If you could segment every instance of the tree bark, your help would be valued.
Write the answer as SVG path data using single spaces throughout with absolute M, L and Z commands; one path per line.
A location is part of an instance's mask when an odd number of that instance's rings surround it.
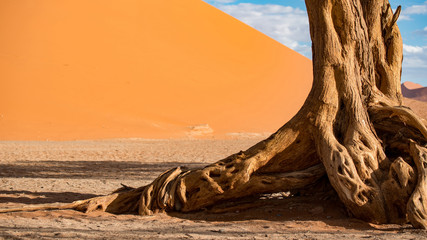
M 393 13 L 388 0 L 306 0 L 313 46 L 313 85 L 310 93 L 300 112 L 269 138 L 240 153 L 235 154 L 201 169 L 188 170 L 179 167 L 165 172 L 149 185 L 135 189 L 125 187 L 111 195 L 80 201 L 61 207 L 85 211 L 101 210 L 113 213 L 135 213 L 146 215 L 161 211 L 178 211 L 187 212 L 201 209 L 223 201 L 261 193 L 292 191 L 309 187 L 326 174 L 331 184 L 346 207 L 355 217 L 374 223 L 404 223 L 410 221 L 415 228 L 427 228 L 427 127 L 409 108 L 403 106 L 400 85 L 402 61 L 402 41 L 396 22 L 400 12 L 400 7 Z

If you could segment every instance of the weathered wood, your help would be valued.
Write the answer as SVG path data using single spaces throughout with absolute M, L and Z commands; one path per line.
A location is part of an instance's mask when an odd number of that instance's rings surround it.
M 174 168 L 162 174 L 149 185 L 135 189 L 125 187 L 110 195 L 76 202 L 62 207 L 52 207 L 47 209 L 74 209 L 87 212 L 100 210 L 115 213 L 135 213 L 147 215 L 160 211 L 177 211 L 188 212 L 211 206 L 226 200 L 231 200 L 256 194 L 308 189 L 326 174 L 331 184 L 346 207 L 356 217 L 373 223 L 404 223 L 410 221 L 415 228 L 427 228 L 427 149 L 427 130 L 425 122 L 407 108 L 402 106 L 402 96 L 400 88 L 400 79 L 402 64 L 402 41 L 396 22 L 400 13 L 400 7 L 393 13 L 388 0 L 306 0 L 313 46 L 313 85 L 307 100 L 297 115 L 270 137 L 248 149 L 200 169 L 187 170 L 180 168 Z M 10 210 L 8 211 L 37 210 L 37 208 Z

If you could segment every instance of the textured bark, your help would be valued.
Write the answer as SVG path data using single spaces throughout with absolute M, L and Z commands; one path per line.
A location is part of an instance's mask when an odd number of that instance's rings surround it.
M 312 41 L 314 79 L 312 89 L 305 103 L 297 115 L 270 137 L 245 151 L 238 153 L 200 169 L 175 168 L 164 173 L 149 185 L 135 189 L 125 187 L 111 195 L 76 202 L 69 205 L 49 208 L 54 209 L 69 208 L 84 211 L 102 210 L 113 213 L 134 213 L 146 215 L 161 211 L 178 211 L 187 212 L 214 205 L 222 201 L 235 199 L 255 194 L 297 190 L 307 188 L 326 174 L 341 200 L 355 217 L 374 223 L 404 223 L 410 221 L 417 229 L 427 227 L 427 130 L 425 123 L 409 109 L 401 105 L 400 81 L 402 62 L 402 41 L 396 22 L 400 12 L 400 7 L 393 13 L 387 0 L 306 0 Z

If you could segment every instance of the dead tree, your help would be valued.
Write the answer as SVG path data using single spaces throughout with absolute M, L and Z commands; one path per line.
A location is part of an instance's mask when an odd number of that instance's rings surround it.
M 374 223 L 402 223 L 410 221 L 415 228 L 427 228 L 427 135 L 426 122 L 418 117 L 408 108 L 403 106 L 400 85 L 402 57 L 402 40 L 396 23 L 400 12 L 400 7 L 393 13 L 388 0 L 306 0 L 313 46 L 313 85 L 307 100 L 297 114 L 274 134 L 245 151 L 238 153 L 200 169 L 186 170 L 179 167 L 165 172 L 149 185 L 135 189 L 125 187 L 111 195 L 79 201 L 59 208 L 70 208 L 83 211 L 103 210 L 112 213 L 135 213 L 147 215 L 160 211 L 178 211 L 187 212 L 214 205 L 219 202 L 256 194 L 295 190 L 305 188 L 326 174 L 331 184 L 346 207 L 355 217 Z

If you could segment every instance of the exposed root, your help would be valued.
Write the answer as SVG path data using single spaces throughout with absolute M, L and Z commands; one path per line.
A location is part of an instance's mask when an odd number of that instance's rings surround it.
M 400 106 L 371 106 L 370 108 L 371 116 L 374 116 L 374 122 L 381 122 L 382 119 L 389 118 L 396 116 L 400 117 L 400 120 L 406 125 L 411 126 L 415 128 L 420 131 L 425 140 L 427 140 L 427 128 L 423 120 L 419 117 L 410 109 L 406 107 Z
M 95 211 L 103 211 L 115 214 L 123 214 L 127 213 L 131 214 L 148 215 L 161 211 L 180 210 L 188 203 L 186 192 L 186 188 L 183 178 L 192 171 L 182 171 L 181 168 L 175 168 L 164 173 L 155 180 L 150 185 L 127 191 L 89 199 L 77 201 L 69 204 L 31 207 L 12 209 L 6 209 L 0 210 L 0 213 L 47 210 L 75 210 L 87 213 Z M 325 171 L 322 165 L 317 165 L 301 171 L 281 174 L 263 175 L 257 175 L 250 179 L 247 183 L 237 187 L 234 191 L 226 194 L 220 193 L 222 200 L 235 199 L 252 195 L 256 193 L 270 193 L 293 190 L 303 188 L 312 184 L 325 175 Z M 191 206 L 186 206 L 186 209 L 198 210 L 199 208 L 192 209 Z
M 389 171 L 388 178 L 381 186 L 382 192 L 383 192 L 389 218 L 389 222 L 394 223 L 402 224 L 407 222 L 407 215 L 406 206 L 413 191 L 415 187 L 417 177 L 412 167 L 407 163 L 400 157 L 392 163 Z
M 73 203 L 67 204 L 56 205 L 40 206 L 27 207 L 19 208 L 4 209 L 0 209 L 0 213 L 4 213 L 21 212 L 31 212 L 35 211 L 54 210 L 74 210 L 77 204 L 76 205 L 74 201 Z
M 331 133 L 324 133 L 318 141 L 319 153 L 327 171 L 329 180 L 336 191 L 341 200 L 352 214 L 357 217 L 371 222 L 380 223 L 387 223 L 387 216 L 384 205 L 382 194 L 377 184 L 375 176 L 373 173 L 373 166 L 365 163 L 361 169 L 361 162 L 369 162 L 369 160 L 366 161 L 362 158 L 370 155 L 368 154 L 361 154 L 362 159 L 356 159 L 351 157 L 350 151 L 354 151 L 354 148 L 347 148 L 338 142 Z M 357 172 L 364 172 L 363 179 Z M 359 164 L 355 162 L 360 161 Z
M 157 211 L 162 210 L 169 210 L 174 209 L 175 205 L 180 206 L 175 202 L 177 201 L 175 191 L 176 193 L 177 189 L 181 184 L 181 178 L 186 175 L 189 171 L 182 171 L 180 167 L 172 169 L 162 174 L 149 185 L 145 187 L 140 197 L 138 205 L 139 207 L 138 211 L 139 215 L 150 215 Z
M 27 212 L 49 210 L 74 210 L 84 212 L 86 213 L 94 211 L 101 211 L 112 212 L 107 208 L 111 205 L 114 205 L 114 202 L 122 198 L 124 193 L 114 193 L 114 194 L 82 200 L 80 200 L 67 204 L 62 204 L 48 205 L 28 207 L 8 209 L 0 209 L 0 213 L 21 212 Z M 127 195 L 131 192 L 128 192 L 124 195 Z
M 415 142 L 411 142 L 410 147 L 410 152 L 416 165 L 418 174 L 418 179 L 417 184 L 414 191 L 411 196 L 407 206 L 408 217 L 411 223 L 414 227 L 423 229 L 427 229 L 427 173 L 427 149 L 419 146 Z

